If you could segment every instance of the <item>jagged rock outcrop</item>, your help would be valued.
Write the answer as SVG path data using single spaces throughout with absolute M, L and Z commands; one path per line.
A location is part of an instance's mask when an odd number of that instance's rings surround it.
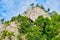
M 33 7 L 29 8 L 24 14 L 23 12 L 23 16 L 26 16 L 32 20 L 35 21 L 36 18 L 37 20 L 38 16 L 42 16 L 41 15 L 44 17 L 48 17 L 50 20 L 50 17 L 44 10 L 39 7 Z

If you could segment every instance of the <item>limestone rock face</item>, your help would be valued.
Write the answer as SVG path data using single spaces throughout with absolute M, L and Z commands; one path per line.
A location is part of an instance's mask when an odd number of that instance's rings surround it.
M 12 40 L 17 40 L 18 30 L 17 28 L 19 27 L 14 23 L 16 22 L 11 22 L 9 26 L 6 26 L 6 29 L 5 26 L 6 25 L 1 24 L 0 27 L 0 33 L 1 35 L 2 31 L 6 30 L 5 29 L 12 32 L 14 32 L 15 37 L 14 35 L 12 38 Z M 9 39 L 6 35 L 5 39 L 2 40 L 9 40 Z
M 11 24 L 10 25 L 6 27 L 6 31 L 7 30 L 14 32 L 15 35 L 18 34 L 18 29 L 16 28 L 18 28 L 16 24 L 14 23 L 16 22 L 11 22 Z
M 5 29 L 3 24 L 0 24 L 0 35 L 1 33 L 4 29 Z
M 23 15 L 24 16 L 26 16 L 32 20 L 35 21 L 35 19 L 39 18 L 37 17 L 40 16 L 42 15 L 44 17 L 48 17 L 50 20 L 50 16 L 42 9 L 38 7 L 32 7 L 26 11 Z

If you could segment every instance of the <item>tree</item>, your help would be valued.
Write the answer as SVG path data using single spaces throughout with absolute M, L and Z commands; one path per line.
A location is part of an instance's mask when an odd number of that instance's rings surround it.
M 15 21 L 16 20 L 16 16 L 15 16 L 11 18 L 11 21 Z
M 50 10 L 50 8 L 48 8 L 48 13 Z
M 25 34 L 31 30 L 29 30 L 31 25 L 29 22 L 24 21 L 24 22 L 21 23 L 18 29 L 18 32 L 24 34 Z
M 51 40 L 53 37 L 58 35 L 59 31 L 58 29 L 60 25 L 58 24 L 60 23 L 56 22 L 57 20 L 55 16 L 56 21 L 51 20 L 53 19 L 49 20 L 48 18 L 44 18 L 41 16 L 39 16 L 36 20 L 34 24 L 35 25 L 39 26 L 42 30 L 41 30 L 43 35 L 44 35 L 48 36 L 46 38 L 47 40 Z M 56 25 L 56 23 L 57 23 L 57 24 Z M 58 26 L 58 27 L 57 28 L 57 26 Z M 42 36 L 41 35 L 41 37 L 42 37 Z
M 50 10 L 50 8 L 48 8 L 46 12 L 49 12 Z
M 41 5 L 40 8 L 45 10 L 46 9 L 42 6 L 44 5 Z
M 39 4 L 36 4 L 36 7 L 39 7 Z
M 33 8 L 34 4 L 34 3 L 32 3 L 31 5 Z
M 26 21 L 30 21 L 30 19 L 28 17 L 19 15 L 17 17 L 17 21 L 19 22 Z
M 2 24 L 4 21 L 4 19 L 1 19 Z
M 10 21 L 5 21 L 4 23 L 7 27 L 10 23 Z
M 28 39 L 26 40 L 46 40 L 46 35 L 42 35 L 42 30 L 41 32 L 42 29 L 40 27 L 36 26 L 32 26 L 31 31 L 31 32 L 27 34 L 26 38 Z

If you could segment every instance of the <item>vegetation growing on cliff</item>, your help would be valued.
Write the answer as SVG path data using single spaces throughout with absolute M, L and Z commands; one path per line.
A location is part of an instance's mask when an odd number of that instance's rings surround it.
M 52 19 L 44 18 L 42 17 L 44 16 L 40 16 L 34 21 L 33 21 L 27 17 L 19 15 L 14 17 L 12 17 L 10 21 L 4 22 L 4 19 L 2 19 L 2 23 L 3 23 L 7 24 L 5 25 L 10 24 L 10 22 L 14 21 L 14 23 L 15 21 L 18 27 L 18 30 L 19 34 L 17 36 L 18 40 L 22 40 L 23 38 L 22 37 L 26 38 L 24 39 L 27 40 L 60 40 L 60 15 L 58 15 L 58 13 L 54 11 L 53 11 L 50 16 L 51 18 Z M 12 32 L 8 32 L 8 30 L 4 30 L 2 33 L 2 35 L 0 35 L 0 39 L 1 40 L 3 40 L 1 38 L 5 38 L 7 35 L 9 39 L 12 40 L 11 37 L 15 34 Z M 32 7 L 34 4 L 31 4 Z M 48 11 L 50 10 L 49 8 Z M 37 5 L 38 7 L 38 4 Z

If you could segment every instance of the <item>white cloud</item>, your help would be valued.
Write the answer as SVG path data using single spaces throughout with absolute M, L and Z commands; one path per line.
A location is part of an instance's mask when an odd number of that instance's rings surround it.
M 27 0 L 24 0 L 21 4 L 18 10 L 18 12 L 24 13 L 22 12 L 24 11 L 30 7 L 30 4 L 35 3 L 36 5 L 36 1 L 34 0 L 29 0 L 31 1 Z
M 36 1 L 34 0 L 1 0 L 5 3 L 4 7 L 5 5 L 5 9 L 7 9 L 7 12 L 5 13 L 0 14 L 4 16 L 5 16 L 6 19 L 9 19 L 13 16 L 15 16 L 19 14 L 19 13 L 23 13 L 30 5 L 32 3 L 36 3 Z
M 29 8 L 30 4 L 35 3 L 36 4 L 36 1 L 35 0 L 20 0 L 22 2 L 18 4 L 17 4 L 14 2 L 15 3 L 12 9 L 10 8 L 12 10 L 11 12 L 14 12 L 13 15 L 18 15 L 19 13 L 23 13 L 27 8 Z M 16 4 L 16 5 L 15 5 Z M 15 11 L 15 12 L 14 11 Z
M 23 13 L 27 8 L 29 8 L 31 3 L 35 3 L 35 4 L 39 1 L 33 0 L 3 0 L 5 4 L 5 9 L 7 9 L 7 13 L 6 11 L 7 14 L 3 13 L 1 14 L 7 18 L 5 19 L 9 19 L 13 16 L 15 16 L 19 14 L 19 13 Z M 55 11 L 60 12 L 58 9 L 59 9 L 58 6 L 60 5 L 60 1 L 58 0 L 46 0 L 46 2 L 47 3 L 43 4 L 45 8 L 50 8 L 52 10 L 50 11 L 57 10 Z M 15 2 L 16 2 L 16 3 L 15 4 Z M 41 1 L 41 3 L 42 3 L 42 2 Z

